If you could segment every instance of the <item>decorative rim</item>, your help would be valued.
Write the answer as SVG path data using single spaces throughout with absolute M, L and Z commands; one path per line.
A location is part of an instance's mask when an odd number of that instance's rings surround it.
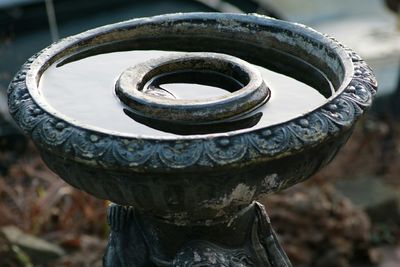
M 116 84 L 116 93 L 122 102 L 131 108 L 136 112 L 143 116 L 159 120 L 185 122 L 200 123 L 211 122 L 246 114 L 258 107 L 269 99 L 270 91 L 263 80 L 260 72 L 252 65 L 238 58 L 222 54 L 212 53 L 187 53 L 168 56 L 150 60 L 129 68 L 124 71 L 120 76 Z M 191 70 L 204 70 L 217 72 L 236 79 L 244 85 L 240 90 L 219 97 L 197 100 L 173 99 L 152 95 L 142 91 L 147 82 L 158 75 L 190 69 Z
M 187 170 L 201 167 L 206 168 L 213 168 L 230 164 L 245 165 L 257 161 L 266 161 L 319 145 L 325 140 L 346 132 L 371 104 L 377 89 L 377 83 L 372 71 L 358 55 L 335 40 L 319 33 L 303 25 L 276 20 L 265 16 L 215 13 L 190 13 L 186 14 L 173 14 L 132 20 L 91 30 L 62 40 L 46 48 L 29 59 L 13 79 L 8 89 L 8 101 L 10 113 L 23 131 L 32 138 L 39 147 L 61 157 L 94 166 L 102 166 L 106 168 L 127 168 L 139 171 L 161 171 L 182 169 Z M 175 21 L 186 23 L 193 21 L 207 21 L 216 21 L 222 25 L 233 24 L 243 27 L 272 25 L 298 35 L 302 34 L 320 40 L 336 49 L 340 55 L 350 61 L 346 67 L 349 71 L 340 88 L 321 106 L 305 114 L 291 120 L 256 130 L 239 130 L 234 132 L 187 136 L 156 138 L 148 136 L 122 135 L 116 132 L 101 130 L 78 122 L 57 113 L 41 99 L 37 91 L 37 77 L 56 55 L 65 52 L 65 48 L 83 44 L 87 48 L 95 37 L 108 33 L 133 28 L 137 25 L 158 24 L 170 25 Z

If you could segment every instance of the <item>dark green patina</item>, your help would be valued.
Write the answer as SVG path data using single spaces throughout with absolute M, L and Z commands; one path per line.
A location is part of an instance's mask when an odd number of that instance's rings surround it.
M 261 194 L 277 192 L 305 180 L 331 160 L 350 135 L 356 121 L 372 103 L 377 87 L 372 71 L 359 56 L 333 39 L 302 25 L 277 20 L 262 16 L 213 13 L 190 13 L 165 15 L 128 21 L 102 27 L 61 40 L 32 57 L 15 77 L 8 90 L 10 112 L 23 131 L 33 139 L 48 166 L 70 184 L 97 197 L 117 203 L 109 208 L 109 220 L 112 231 L 104 266 L 291 266 L 278 241 L 263 207 L 253 201 Z M 38 85 L 42 74 L 53 64 L 62 64 L 92 55 L 119 51 L 152 49 L 176 51 L 224 53 L 279 72 L 311 85 L 328 98 L 317 108 L 300 113 L 296 118 L 269 125 L 258 122 L 257 127 L 250 126 L 203 132 L 198 129 L 184 134 L 153 136 L 117 132 L 81 123 L 55 110 L 39 92 Z M 327 79 L 334 87 L 326 87 Z M 221 118 L 220 123 L 231 124 Z M 177 121 L 185 125 L 186 119 Z

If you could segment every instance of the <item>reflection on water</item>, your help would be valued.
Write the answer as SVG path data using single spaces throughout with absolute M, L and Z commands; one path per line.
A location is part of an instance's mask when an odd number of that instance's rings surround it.
M 117 52 L 93 56 L 69 63 L 57 68 L 53 65 L 42 75 L 39 85 L 39 92 L 55 110 L 90 127 L 95 126 L 107 130 L 115 131 L 127 134 L 147 135 L 156 136 L 174 135 L 174 133 L 167 133 L 134 120 L 125 114 L 126 107 L 120 102 L 114 91 L 115 83 L 121 73 L 127 68 L 150 59 L 177 52 L 153 51 L 128 51 L 126 52 Z M 268 103 L 258 109 L 253 113 L 262 113 L 263 115 L 255 125 L 248 125 L 254 128 L 259 128 L 291 119 L 314 109 L 326 101 L 325 97 L 311 87 L 294 79 L 258 66 L 266 83 L 271 89 L 271 97 Z M 190 87 L 192 97 L 192 91 L 198 99 L 204 96 L 205 91 Z
M 229 92 L 233 92 L 243 88 L 243 84 L 237 80 L 226 75 L 213 71 L 178 71 L 159 75 L 147 82 L 143 89 L 147 93 L 152 94 L 156 94 L 159 92 L 166 93 L 173 96 L 173 98 L 189 100 L 202 99 L 216 97 L 225 95 Z

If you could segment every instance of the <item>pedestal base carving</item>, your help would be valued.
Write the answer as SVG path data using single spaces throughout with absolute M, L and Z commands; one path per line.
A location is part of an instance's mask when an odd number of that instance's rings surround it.
M 108 219 L 111 229 L 111 233 L 106 253 L 104 257 L 104 267 L 167 267 L 171 266 L 178 267 L 194 266 L 201 267 L 206 266 L 241 267 L 249 266 L 262 267 L 292 267 L 290 262 L 279 242 L 264 208 L 260 203 L 255 202 L 237 214 L 228 222 L 209 223 L 202 225 L 176 225 L 148 216 L 138 213 L 133 207 L 121 206 L 114 204 L 110 205 L 108 213 Z

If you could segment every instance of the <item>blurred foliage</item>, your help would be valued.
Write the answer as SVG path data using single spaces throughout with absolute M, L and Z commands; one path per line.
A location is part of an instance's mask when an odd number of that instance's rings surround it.
M 278 194 L 267 197 L 263 200 L 269 211 L 273 224 L 280 235 L 289 257 L 293 262 L 294 266 L 299 267 L 305 267 L 309 266 L 322 267 L 331 266 L 344 267 L 351 266 L 350 262 L 356 258 L 356 254 L 360 254 L 369 260 L 365 255 L 368 255 L 371 225 L 367 215 L 361 210 L 357 208 L 347 199 L 339 194 L 330 183 L 310 181 Z
M 399 226 L 395 224 L 372 224 L 365 213 L 336 191 L 333 182 L 339 179 L 350 179 L 361 176 L 374 176 L 395 188 L 400 188 L 398 176 L 400 165 L 400 125 L 388 119 L 368 118 L 358 124 L 352 137 L 333 162 L 309 181 L 279 194 L 268 196 L 261 199 L 266 205 L 274 225 L 293 261 L 294 266 L 330 266 L 345 267 L 361 260 L 372 263 L 378 259 L 374 247 L 385 244 L 398 245 L 400 238 Z M 9 163 L 4 169 L 0 179 L 0 226 L 15 225 L 27 233 L 31 233 L 55 244 L 61 245 L 68 253 L 67 257 L 63 257 L 51 266 L 100 266 L 108 232 L 105 213 L 107 205 L 106 201 L 98 200 L 81 191 L 72 188 L 47 169 L 33 145 L 29 144 L 24 154 L 17 154 L 11 150 L 0 153 L 2 160 Z M 8 247 L 0 242 L 0 266 L 30 266 L 31 262 L 26 254 L 17 247 Z
M 16 157 L 13 151 L 4 152 L 0 154 L 2 158 L 12 163 L 0 178 L 0 226 L 15 225 L 25 232 L 40 236 L 46 240 L 60 245 L 72 253 L 81 249 L 87 239 L 85 235 L 92 235 L 104 240 L 108 234 L 108 229 L 106 221 L 106 214 L 107 201 L 98 200 L 81 191 L 73 189 L 54 174 L 45 166 L 35 148 L 30 144 L 23 155 Z M 0 266 L 30 266 L 29 257 L 16 246 L 8 247 L 0 238 Z M 104 249 L 104 242 L 95 241 L 103 246 L 98 250 Z M 80 266 L 78 265 L 64 265 L 68 266 Z
M 400 124 L 388 117 L 378 118 L 371 117 L 358 124 L 352 137 L 333 162 L 315 176 L 313 180 L 276 195 L 272 195 L 261 199 L 270 214 L 272 222 L 281 238 L 295 267 L 306 266 L 326 267 L 330 266 L 343 267 L 351 266 L 355 262 L 376 263 L 379 259 L 374 248 L 385 244 L 400 245 L 400 228 L 398 224 L 372 224 L 366 214 L 337 192 L 332 183 L 339 179 L 351 179 L 355 177 L 374 176 L 400 191 Z M 100 267 L 108 233 L 106 220 L 107 201 L 99 200 L 69 186 L 49 170 L 41 160 L 38 152 L 31 143 L 24 152 L 14 146 L 3 146 L 3 142 L 11 142 L 0 138 L 0 226 L 14 225 L 23 231 L 37 236 L 52 243 L 60 245 L 69 253 L 49 266 L 82 267 Z M 0 238 L 0 267 L 18 267 L 43 266 L 39 263 L 35 263 L 19 246 L 9 244 Z M 16 38 L 13 26 L 0 30 L 0 53 L 9 50 Z M 14 71 L 1 69 L 0 74 L 0 91 L 4 91 Z M 15 62 L 26 60 L 21 49 L 15 57 Z M 38 37 L 40 46 L 50 41 Z M 23 29 L 29 29 L 26 23 L 21 23 Z M 29 43 L 26 54 L 30 50 L 33 43 Z M 70 17 L 76 20 L 76 14 Z

